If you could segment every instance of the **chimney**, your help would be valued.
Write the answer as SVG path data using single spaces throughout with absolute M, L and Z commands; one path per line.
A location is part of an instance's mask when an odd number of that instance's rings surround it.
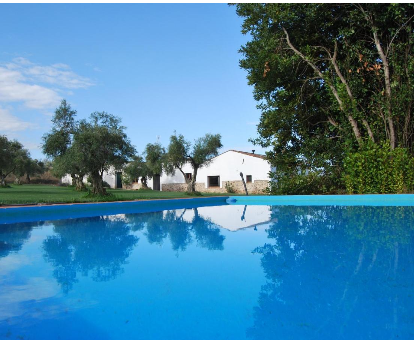
M 255 150 L 252 150 L 253 155 L 255 152 Z

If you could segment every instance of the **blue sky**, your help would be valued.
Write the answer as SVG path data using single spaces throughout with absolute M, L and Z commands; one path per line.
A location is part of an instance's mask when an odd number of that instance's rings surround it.
M 257 136 L 256 128 L 260 115 L 252 95 L 252 87 L 247 86 L 246 71 L 239 69 L 239 47 L 249 39 L 240 33 L 241 20 L 235 13 L 235 8 L 222 4 L 22 4 L 14 5 L 0 4 L 2 18 L 0 25 L 0 134 L 20 140 L 35 158 L 43 158 L 41 151 L 41 136 L 52 128 L 50 120 L 61 99 L 65 98 L 78 112 L 78 118 L 84 118 L 94 111 L 105 111 L 120 117 L 129 137 L 141 154 L 146 144 L 160 141 L 164 146 L 168 145 L 169 137 L 175 130 L 191 141 L 207 133 L 221 133 L 224 147 L 221 151 L 232 149 L 263 152 L 260 148 L 249 143 L 248 139 Z

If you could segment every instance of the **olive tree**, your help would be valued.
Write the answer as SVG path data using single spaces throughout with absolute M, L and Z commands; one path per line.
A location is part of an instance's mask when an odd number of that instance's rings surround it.
M 124 168 L 123 177 L 123 182 L 130 185 L 134 179 L 142 178 L 141 179 L 142 188 L 146 189 L 148 188 L 147 183 L 147 178 L 150 178 L 152 175 L 143 157 L 138 155 L 133 157 L 131 162 Z
M 152 177 L 156 175 L 161 175 L 165 167 L 166 151 L 164 147 L 159 143 L 148 143 L 145 149 L 145 159 L 149 172 L 149 177 Z
M 185 139 L 183 135 L 177 135 L 175 134 L 170 137 L 170 143 L 168 147 L 168 163 L 172 166 L 177 169 L 183 174 L 187 187 L 187 192 L 195 192 L 195 186 L 198 169 L 209 164 L 214 157 L 218 155 L 218 151 L 222 146 L 220 134 L 208 134 L 196 140 L 193 145 Z M 193 171 L 192 178 L 187 178 L 183 170 L 183 166 L 188 163 L 192 165 Z
M 95 112 L 90 115 L 90 120 L 81 120 L 78 125 L 77 131 L 74 135 L 73 143 L 71 147 L 73 154 L 76 158 L 79 165 L 83 169 L 88 173 L 91 179 L 93 195 L 107 195 L 106 191 L 103 185 L 103 172 L 108 171 L 112 168 L 119 171 L 124 166 L 135 153 L 135 149 L 131 144 L 125 132 L 125 127 L 120 125 L 121 121 L 120 119 L 106 112 Z
M 21 177 L 26 174 L 26 178 L 30 184 L 30 175 L 33 175 L 37 173 L 41 173 L 43 171 L 42 167 L 43 163 L 36 160 L 31 159 L 28 151 L 23 149 L 22 151 L 16 159 L 16 166 L 13 172 L 16 177 L 15 179 L 15 183 L 21 185 Z

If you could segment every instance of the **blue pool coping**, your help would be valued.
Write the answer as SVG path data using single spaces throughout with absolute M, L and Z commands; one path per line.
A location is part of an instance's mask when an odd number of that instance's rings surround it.
M 246 205 L 283 205 L 306 206 L 329 206 L 333 205 L 340 206 L 414 206 L 414 194 L 369 194 L 365 195 L 296 195 L 274 196 L 232 196 L 227 199 L 227 204 Z
M 29 222 L 79 218 L 100 216 L 122 214 L 127 214 L 153 212 L 175 209 L 189 209 L 199 207 L 227 205 L 226 200 L 229 196 L 222 196 L 220 197 L 190 198 L 180 199 L 168 199 L 152 200 L 130 201 L 107 202 L 101 203 L 84 203 L 62 204 L 15 207 L 6 207 L 0 208 L 0 225 L 5 224 Z
M 414 206 L 414 194 L 379 194 L 377 195 L 327 195 L 263 196 L 229 196 L 194 198 L 130 201 L 95 203 L 85 203 L 63 204 L 30 206 L 18 207 L 4 207 L 0 208 L 0 225 L 6 224 L 67 219 L 122 214 L 127 214 L 153 212 L 176 209 L 188 209 L 200 207 L 227 205 L 272 205 L 315 206 Z

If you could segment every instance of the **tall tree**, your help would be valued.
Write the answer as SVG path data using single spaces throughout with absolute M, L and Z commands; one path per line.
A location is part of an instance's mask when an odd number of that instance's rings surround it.
M 145 152 L 145 158 L 147 169 L 148 167 L 150 177 L 157 175 L 161 175 L 164 169 L 166 153 L 165 148 L 161 144 L 157 142 L 158 143 L 150 143 L 146 145 Z
M 70 105 L 66 100 L 62 100 L 60 105 L 56 110 L 52 120 L 53 124 L 52 130 L 50 133 L 43 135 L 43 151 L 45 154 L 53 159 L 53 173 L 57 176 L 61 177 L 67 174 L 70 174 L 72 178 L 72 182 L 75 186 L 77 191 L 81 191 L 85 189 L 83 179 L 86 173 L 80 166 L 78 154 L 74 153 L 71 147 L 74 140 L 74 135 L 76 134 L 78 127 L 76 120 L 77 111 L 72 109 Z
M 222 147 L 220 134 L 213 135 L 211 134 L 207 134 L 203 137 L 197 139 L 192 147 L 190 142 L 185 140 L 184 135 L 172 135 L 170 138 L 170 143 L 168 149 L 168 160 L 171 165 L 180 171 L 183 175 L 188 187 L 188 192 L 195 192 L 195 187 L 198 169 L 209 164 L 212 160 L 212 158 L 218 155 L 218 150 Z M 187 163 L 191 164 L 193 171 L 191 179 L 187 178 L 183 170 L 183 166 Z
M 258 130 L 260 137 L 254 141 L 264 147 L 273 147 L 267 154 L 268 158 L 282 175 L 301 170 L 323 169 L 327 172 L 339 171 L 346 151 L 355 150 L 368 143 L 382 144 L 386 142 L 390 148 L 403 147 L 413 152 L 414 130 L 412 111 L 414 98 L 413 77 L 414 60 L 412 56 L 413 48 L 413 32 L 414 4 L 237 4 L 237 14 L 244 18 L 242 33 L 251 35 L 251 41 L 241 48 L 243 58 L 240 63 L 241 67 L 247 70 L 249 84 L 254 86 L 254 96 L 262 113 Z

